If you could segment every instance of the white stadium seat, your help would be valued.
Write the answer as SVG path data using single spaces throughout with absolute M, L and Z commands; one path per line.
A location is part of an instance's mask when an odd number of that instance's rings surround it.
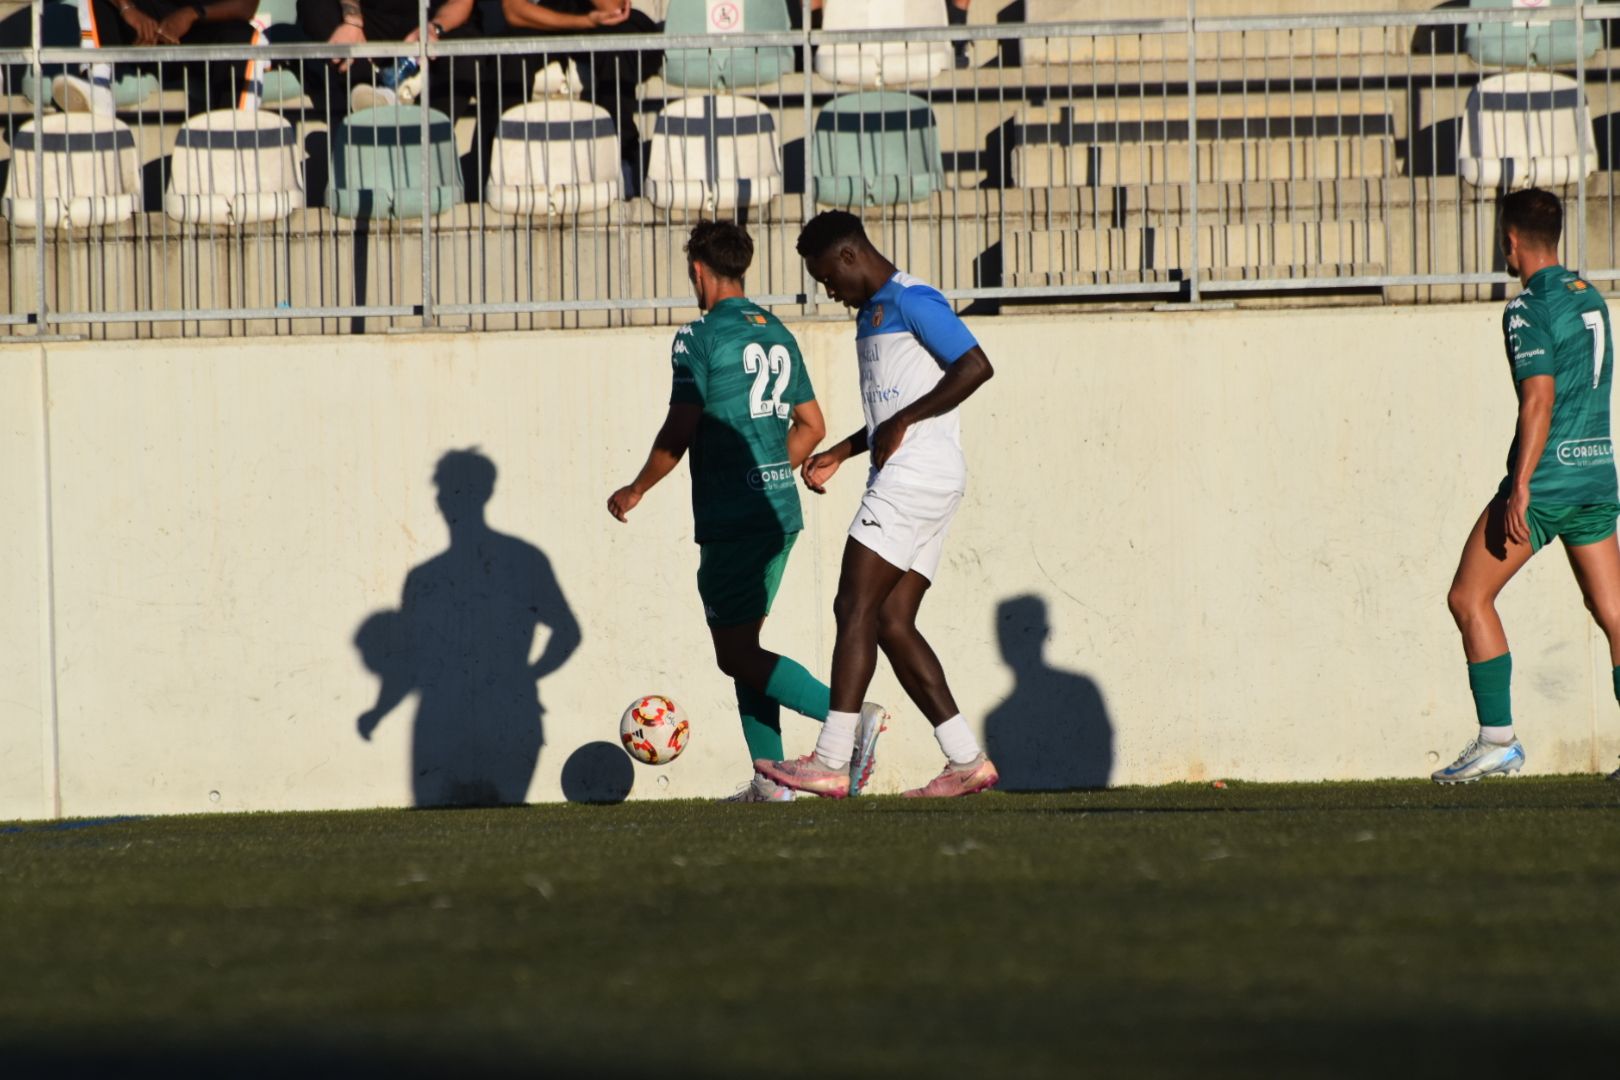
M 11 139 L 12 158 L 6 186 L 5 215 L 13 224 L 28 227 L 78 227 L 113 224 L 131 219 L 141 203 L 142 183 L 141 164 L 133 132 L 119 120 L 91 113 L 45 115 L 38 130 L 33 120 L 19 127 Z M 43 158 L 43 189 L 36 190 L 36 169 Z
M 1589 115 L 1583 132 L 1578 113 L 1583 91 L 1572 78 L 1548 72 L 1516 72 L 1484 78 L 1469 94 L 1462 119 L 1458 148 L 1458 170 L 1463 179 L 1476 187 L 1496 188 L 1557 187 L 1572 184 L 1598 170 L 1593 127 Z
M 274 112 L 219 110 L 191 117 L 177 133 L 164 209 L 167 215 L 180 222 L 213 225 L 242 225 L 282 219 L 305 206 L 303 160 L 293 125 Z
M 878 3 L 855 0 L 825 0 L 823 29 L 827 31 L 896 30 L 894 40 L 868 44 L 838 44 L 821 46 L 816 58 L 815 71 L 822 77 L 837 84 L 873 88 L 921 82 L 941 76 L 953 66 L 950 42 L 909 42 L 902 39 L 904 29 L 948 26 L 942 0 L 888 0 Z
M 705 95 L 672 102 L 655 120 L 646 190 L 650 202 L 663 209 L 722 211 L 765 204 L 782 190 L 782 154 L 774 117 L 767 108 L 754 99 L 737 95 Z
M 495 211 L 513 214 L 553 214 L 598 211 L 619 200 L 621 183 L 618 132 L 607 110 L 586 102 L 555 98 L 509 108 L 502 116 L 492 152 L 486 200 Z

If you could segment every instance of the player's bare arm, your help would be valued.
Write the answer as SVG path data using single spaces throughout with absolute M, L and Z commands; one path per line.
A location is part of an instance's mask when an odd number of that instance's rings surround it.
M 811 400 L 796 405 L 793 410 L 789 429 L 786 438 L 790 467 L 796 469 L 810 457 L 815 448 L 826 435 L 826 423 L 817 401 Z
M 607 502 L 608 511 L 622 523 L 645 494 L 675 468 L 689 448 L 702 416 L 702 406 L 689 404 L 672 404 L 656 437 L 648 457 L 635 481 L 614 492 Z
M 805 461 L 801 470 L 801 477 L 807 488 L 819 494 L 825 494 L 825 484 L 845 460 L 866 452 L 868 448 L 867 432 L 864 427 L 825 450 L 813 455 Z
M 1526 516 L 1530 503 L 1530 480 L 1542 458 L 1548 437 L 1555 398 L 1555 379 L 1548 375 L 1538 375 L 1524 379 L 1518 384 L 1519 410 L 1517 425 L 1519 453 L 1516 461 L 1507 505 L 1505 526 L 1508 537 L 1513 543 L 1526 544 L 1531 540 Z
M 931 390 L 878 426 L 872 437 L 873 465 L 880 469 L 900 447 L 906 431 L 912 424 L 950 411 L 967 399 L 994 375 L 993 367 L 980 347 L 975 346 L 949 366 L 940 382 Z

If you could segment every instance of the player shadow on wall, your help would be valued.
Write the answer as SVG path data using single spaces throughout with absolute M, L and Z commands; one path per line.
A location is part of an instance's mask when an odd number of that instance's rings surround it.
M 520 804 L 525 801 L 544 741 L 538 682 L 566 663 L 581 643 L 581 630 L 544 553 L 527 542 L 492 530 L 484 518 L 497 476 L 494 462 L 475 450 L 456 450 L 441 456 L 434 474 L 438 506 L 450 530 L 449 548 L 407 573 L 400 610 L 374 613 L 363 622 L 353 639 L 366 666 L 381 679 L 376 704 L 358 718 L 359 734 L 365 738 L 414 691 L 419 705 L 412 734 L 411 774 L 414 802 L 417 807 Z M 538 658 L 532 660 L 536 627 L 550 632 Z
M 1011 694 L 988 714 L 985 723 L 986 751 L 1002 776 L 997 788 L 1006 791 L 1060 791 L 1108 787 L 1113 765 L 1113 728 L 1103 696 L 1096 682 L 1086 675 L 1050 667 L 1043 654 L 1051 632 L 1045 599 L 1027 594 L 1003 600 L 997 607 L 997 632 L 1000 649 L 1016 680 Z

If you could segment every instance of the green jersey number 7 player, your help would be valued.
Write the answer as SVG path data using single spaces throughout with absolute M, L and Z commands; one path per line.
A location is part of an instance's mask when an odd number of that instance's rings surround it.
M 830 690 L 797 662 L 762 648 L 759 637 L 803 522 L 794 472 L 825 435 L 825 424 L 795 339 L 779 320 L 747 299 L 742 282 L 753 258 L 753 242 L 745 230 L 731 222 L 703 222 L 693 228 L 686 245 L 689 275 L 703 316 L 679 329 L 672 345 L 672 390 L 666 419 L 636 480 L 612 493 L 607 508 L 621 522 L 689 450 L 695 539 L 701 548 L 697 582 L 719 669 L 733 679 L 749 760 L 781 757 L 780 706 L 825 722 Z M 795 793 L 757 775 L 729 801 L 750 802 L 791 801 Z
M 1438 783 L 1457 783 L 1520 770 L 1527 754 L 1515 735 L 1510 696 L 1511 652 L 1494 601 L 1505 585 L 1539 548 L 1559 537 L 1587 606 L 1608 638 L 1616 696 L 1620 699 L 1620 547 L 1616 543 L 1617 482 L 1610 427 L 1610 397 L 1614 357 L 1608 310 L 1595 287 L 1559 264 L 1557 249 L 1562 229 L 1562 205 L 1554 194 L 1534 189 L 1507 194 L 1499 201 L 1498 236 L 1508 269 L 1524 288 L 1504 309 L 1502 327 L 1508 362 L 1518 397 L 1518 417 L 1504 481 L 1469 533 L 1447 601 L 1462 637 L 1480 730 L 1454 763 L 1431 774 Z

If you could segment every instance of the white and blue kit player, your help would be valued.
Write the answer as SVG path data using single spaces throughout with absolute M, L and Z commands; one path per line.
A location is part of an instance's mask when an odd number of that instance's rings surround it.
M 931 581 L 936 577 L 946 537 L 966 488 L 967 473 L 959 412 L 955 408 L 909 425 L 900 447 L 879 468 L 875 463 L 869 468 L 867 490 L 849 529 L 849 536 L 903 570 L 914 570 Z M 868 443 L 878 428 L 934 389 L 954 362 L 979 344 L 939 291 L 897 270 L 859 311 L 856 345 Z
M 856 347 L 865 425 L 858 431 L 807 460 L 801 472 L 807 487 L 818 493 L 847 458 L 871 451 L 866 491 L 848 530 L 835 605 L 837 632 L 830 682 L 831 708 L 813 753 L 797 760 L 755 763 L 756 770 L 784 787 L 839 798 L 864 783 L 864 761 L 886 717 L 880 707 L 862 704 L 881 648 L 906 693 L 932 725 L 948 764 L 932 782 L 904 793 L 911 796 L 968 795 L 992 787 L 1000 778 L 953 699 L 938 657 L 916 627 L 917 611 L 940 566 L 943 546 L 967 486 L 958 407 L 994 374 L 979 343 L 939 292 L 899 270 L 870 244 L 858 217 L 829 210 L 806 224 L 797 244 L 807 268 L 832 299 L 858 309 Z

